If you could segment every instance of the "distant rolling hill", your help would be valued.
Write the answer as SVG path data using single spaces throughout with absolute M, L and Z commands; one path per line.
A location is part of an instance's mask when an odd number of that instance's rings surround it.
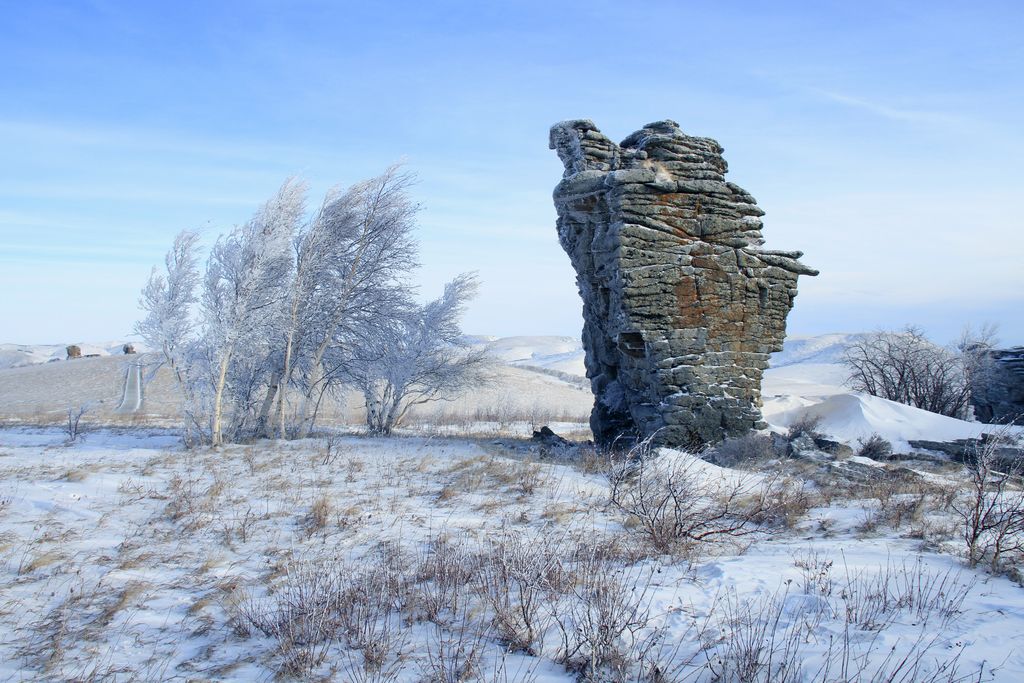
M 957 420 L 855 392 L 844 386 L 846 371 L 840 362 L 844 347 L 859 334 L 830 334 L 786 339 L 784 350 L 773 356 L 762 385 L 763 415 L 773 429 L 783 431 L 796 420 L 810 414 L 821 419 L 820 430 L 834 438 L 855 445 L 858 440 L 876 432 L 893 442 L 897 450 L 908 450 L 907 439 L 949 439 L 976 436 L 989 426 Z M 0 344 L 0 419 L 17 422 L 58 422 L 70 406 L 89 405 L 91 419 L 103 423 L 174 424 L 180 404 L 167 369 L 160 369 L 145 386 L 140 413 L 127 416 L 114 414 L 123 395 L 128 362 L 160 364 L 157 354 L 121 355 L 121 343 L 80 344 L 84 354 L 97 353 L 100 357 L 48 363 L 64 356 L 64 346 Z M 513 419 L 574 422 L 585 421 L 593 401 L 584 378 L 583 352 L 579 339 L 559 336 L 521 336 L 501 338 L 479 337 L 466 338 L 471 345 L 485 349 L 499 363 L 491 382 L 454 400 L 420 407 L 414 419 L 444 424 Z M 360 422 L 360 398 L 351 393 L 323 408 L 325 423 Z
M 496 359 L 511 365 L 518 365 L 565 373 L 581 377 L 585 376 L 584 355 L 580 338 L 557 336 L 515 336 L 490 340 L 485 345 L 487 352 Z
M 71 344 L 29 345 L 5 343 L 0 345 L 0 369 L 13 368 L 55 361 L 66 360 L 66 347 Z M 122 355 L 124 343 L 132 343 L 139 351 L 143 350 L 139 342 L 110 341 L 99 343 L 75 343 L 80 349 L 83 356 L 99 356 Z

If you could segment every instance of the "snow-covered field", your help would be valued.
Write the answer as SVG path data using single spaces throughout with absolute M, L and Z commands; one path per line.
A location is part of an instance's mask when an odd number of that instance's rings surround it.
M 894 527 L 877 521 L 878 499 L 816 498 L 804 515 L 731 542 L 699 543 L 677 554 L 651 552 L 636 526 L 609 504 L 608 479 L 559 460 L 534 461 L 528 453 L 488 441 L 415 437 L 381 440 L 352 436 L 188 452 L 171 435 L 135 430 L 96 433 L 68 448 L 55 430 L 0 429 L 0 597 L 0 678 L 7 680 L 272 680 L 279 675 L 332 680 L 397 680 L 570 681 L 591 661 L 603 661 L 613 680 L 858 680 L 980 680 L 1019 681 L 1024 674 L 1024 591 L 1007 579 L 969 570 L 920 529 L 944 523 L 941 510 Z M 714 488 L 735 474 L 704 463 L 693 469 L 701 486 Z M 662 457 L 677 462 L 691 457 L 667 451 Z M 659 666 L 665 677 L 640 675 Z M 464 678 L 451 673 L 467 664 Z
M 174 383 L 164 367 L 153 373 L 160 361 L 156 354 L 140 353 L 132 356 L 113 355 L 56 362 L 35 363 L 0 370 L 0 421 L 16 424 L 45 424 L 63 421 L 69 408 L 87 407 L 85 422 L 94 424 L 167 426 L 176 424 L 179 406 Z M 485 431 L 508 430 L 514 426 L 521 432 L 544 423 L 569 423 L 569 432 L 585 429 L 593 397 L 584 380 L 500 362 L 494 368 L 492 381 L 470 394 L 413 409 L 409 421 L 420 428 L 462 429 L 473 424 L 482 426 Z M 328 423 L 363 424 L 361 397 L 353 394 L 325 404 L 321 412 Z M 118 410 L 125 396 L 125 382 L 141 363 L 144 383 L 140 408 L 134 412 Z
M 651 529 L 620 494 L 607 461 L 584 449 L 569 456 L 541 452 L 512 437 L 547 423 L 563 434 L 583 429 L 591 394 L 570 376 L 583 372 L 579 343 L 563 337 L 479 338 L 503 363 L 490 387 L 416 414 L 402 437 L 375 440 L 341 429 L 315 439 L 187 451 L 169 428 L 176 413 L 172 387 L 160 372 L 144 388 L 139 412 L 119 416 L 128 370 L 125 357 L 91 358 L 0 369 L 0 415 L 9 423 L 0 436 L 0 680 L 274 680 L 280 678 L 351 681 L 650 681 L 1024 681 L 1024 589 L 1007 578 L 968 568 L 951 505 L 964 481 L 960 465 L 905 462 L 912 475 L 865 486 L 827 482 L 811 468 L 764 461 L 748 472 L 721 468 L 684 453 L 663 450 L 653 468 L 687 483 L 697 511 L 713 509 L 734 492 L 739 517 L 756 501 L 774 501 L 745 522 L 742 536 L 685 537 L 666 547 L 662 525 Z M 906 452 L 910 438 L 941 440 L 977 435 L 983 427 L 844 390 L 838 357 L 845 335 L 789 341 L 764 378 L 765 418 L 777 432 L 810 414 L 821 419 L 819 430 L 849 445 L 877 432 Z M 57 428 L 43 426 L 74 405 L 87 405 L 94 430 L 70 446 Z M 355 403 L 334 406 L 326 413 L 333 424 L 359 424 Z

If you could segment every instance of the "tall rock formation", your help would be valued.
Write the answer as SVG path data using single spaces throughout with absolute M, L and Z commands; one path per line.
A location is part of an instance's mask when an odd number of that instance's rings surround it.
M 1006 349 L 993 349 L 985 351 L 979 369 L 971 381 L 972 402 L 977 420 L 986 423 L 1007 423 L 1024 421 L 1024 347 L 1019 346 Z
M 693 448 L 764 426 L 760 412 L 760 382 L 771 352 L 781 350 L 787 316 L 797 292 L 797 275 L 818 273 L 798 262 L 801 253 L 762 250 L 762 211 L 747 192 L 724 178 L 727 168 L 720 145 L 712 139 L 686 136 L 674 121 L 653 122 L 616 145 L 587 120 L 572 120 L 553 125 L 549 139 L 566 169 L 554 192 L 559 238 L 576 271 L 585 322 L 583 333 L 587 372 L 596 399 L 590 422 L 597 443 L 607 446 L 618 440 L 652 436 L 657 444 Z

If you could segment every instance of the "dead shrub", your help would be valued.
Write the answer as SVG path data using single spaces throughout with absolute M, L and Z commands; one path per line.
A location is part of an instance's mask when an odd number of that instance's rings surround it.
M 87 432 L 86 426 L 82 423 L 82 419 L 89 410 L 89 405 L 81 405 L 76 408 L 68 407 L 66 413 L 66 419 L 64 423 L 64 432 L 67 437 L 65 444 L 70 445 L 84 438 Z
M 389 671 L 407 638 L 397 609 L 403 598 L 406 581 L 403 577 L 407 569 L 382 550 L 376 557 L 369 558 L 362 571 L 349 564 L 330 558 L 287 563 L 284 575 L 272 592 L 261 598 L 255 598 L 248 590 L 237 591 L 226 606 L 231 627 L 239 636 L 247 636 L 256 630 L 275 640 L 280 673 L 299 678 L 306 677 L 324 663 L 333 644 L 341 639 L 347 647 L 360 653 L 360 670 L 370 675 Z
M 845 581 L 840 590 L 845 619 L 848 624 L 864 631 L 880 631 L 890 626 L 901 613 L 911 613 L 919 624 L 926 626 L 930 623 L 937 628 L 945 628 L 960 612 L 963 603 L 975 584 L 974 579 L 966 579 L 955 570 L 933 571 L 926 567 L 920 557 L 915 562 L 896 564 L 890 562 L 876 570 L 846 571 Z
M 426 550 L 417 560 L 414 576 L 416 583 L 413 593 L 414 604 L 427 620 L 437 623 L 445 623 L 444 617 L 450 618 L 460 613 L 468 597 L 466 593 L 478 566 L 478 560 L 461 544 L 453 541 L 445 534 L 436 537 L 428 546 Z
M 424 683 L 465 683 L 476 679 L 480 671 L 480 665 L 485 643 L 468 611 L 463 611 L 454 621 L 451 627 L 446 629 L 436 624 L 425 646 L 426 661 L 420 663 Z
M 346 450 L 338 434 L 331 433 L 327 433 L 324 437 L 317 453 L 318 459 L 321 465 L 327 467 L 331 466 L 339 456 Z
M 708 667 L 714 676 L 714 680 L 741 683 L 799 683 L 804 680 L 801 665 L 802 646 L 805 641 L 805 630 L 817 621 L 816 615 L 800 615 L 788 623 L 783 621 L 786 611 L 786 592 L 779 595 L 772 595 L 751 601 L 741 600 L 734 594 L 730 594 L 723 602 L 724 617 L 720 623 L 720 639 L 712 657 L 708 657 Z M 810 618 L 808 623 L 798 617 Z
M 474 586 L 477 594 L 492 613 L 491 625 L 499 641 L 512 651 L 537 656 L 543 649 L 543 636 L 552 620 L 551 608 L 559 590 L 566 586 L 568 570 L 565 564 L 565 549 L 560 542 L 547 535 L 534 539 L 517 533 L 505 532 L 480 555 L 474 578 Z
M 884 460 L 892 455 L 892 444 L 883 437 L 875 433 L 864 439 L 858 439 L 859 447 L 857 451 L 857 456 L 866 457 L 875 460 Z
M 587 474 L 600 474 L 605 475 L 612 469 L 614 458 L 613 454 L 597 448 L 592 444 L 584 444 L 579 447 L 575 461 L 579 470 Z
M 515 490 L 524 495 L 533 495 L 544 479 L 541 466 L 527 460 L 519 462 L 515 469 Z
M 574 585 L 551 614 L 561 641 L 553 657 L 583 681 L 627 680 L 660 644 L 659 632 L 651 627 L 650 596 L 655 570 L 641 565 L 625 568 L 581 547 L 577 557 Z
M 998 468 L 1006 462 L 1000 457 L 1000 449 L 1008 443 L 1015 444 L 1020 442 L 1020 437 L 1012 433 L 1008 424 L 990 438 L 978 443 L 973 454 L 967 459 L 968 487 L 966 494 L 954 499 L 952 508 L 960 523 L 960 529 L 969 565 L 973 568 L 985 560 L 992 571 L 1001 571 L 1005 563 L 1013 564 L 1024 556 L 1024 486 L 1021 479 L 1024 474 L 1024 462 L 1018 460 L 1003 472 Z
M 835 581 L 832 576 L 833 561 L 817 550 L 809 550 L 802 554 L 794 557 L 794 565 L 801 571 L 803 594 L 827 598 L 831 596 L 835 587 Z
M 804 413 L 791 423 L 788 430 L 787 438 L 791 441 L 801 436 L 806 436 L 812 439 L 821 439 L 824 435 L 818 430 L 823 419 L 819 416 L 808 413 Z
M 236 539 L 243 543 L 247 543 L 251 534 L 252 528 L 258 520 L 250 504 L 243 512 L 239 508 L 233 507 L 232 508 L 230 517 L 223 519 L 221 523 L 221 528 L 224 539 L 226 545 L 231 546 L 232 542 Z
M 738 538 L 758 531 L 760 522 L 769 521 L 782 512 L 783 500 L 788 504 L 791 498 L 784 493 L 786 486 L 780 477 L 766 478 L 756 475 L 739 474 L 726 478 L 702 476 L 703 461 L 689 456 L 671 460 L 642 455 L 621 460 L 609 475 L 611 504 L 626 516 L 627 522 L 639 529 L 656 552 L 672 554 L 691 549 L 695 545 L 725 538 Z

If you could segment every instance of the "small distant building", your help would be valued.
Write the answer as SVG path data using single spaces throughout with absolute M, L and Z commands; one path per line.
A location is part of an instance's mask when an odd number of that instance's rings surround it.
M 136 354 L 136 350 L 133 344 L 129 343 L 123 344 L 123 353 L 126 355 Z
M 81 348 L 76 345 L 70 345 L 66 347 L 67 358 L 68 360 L 80 358 L 82 357 Z

